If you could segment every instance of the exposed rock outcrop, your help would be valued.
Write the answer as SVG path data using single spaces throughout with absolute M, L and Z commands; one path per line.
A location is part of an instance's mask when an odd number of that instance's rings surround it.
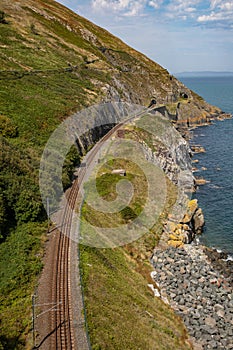
M 189 201 L 187 208 L 187 211 L 180 223 L 177 224 L 172 221 L 168 221 L 165 228 L 168 238 L 168 245 L 175 247 L 181 247 L 185 244 L 191 243 L 194 239 L 196 234 L 201 234 L 205 223 L 204 216 L 201 208 L 198 207 L 198 203 L 196 199 L 194 199 Z

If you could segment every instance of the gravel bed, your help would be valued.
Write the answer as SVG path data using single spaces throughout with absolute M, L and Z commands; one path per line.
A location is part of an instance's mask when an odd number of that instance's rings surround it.
M 233 289 L 230 283 L 230 278 L 225 277 L 217 269 L 213 267 L 204 252 L 203 247 L 190 245 L 186 245 L 181 249 L 177 249 L 170 247 L 165 250 L 156 250 L 152 256 L 151 261 L 155 269 L 151 274 L 159 290 L 155 290 L 155 295 L 161 297 L 165 302 L 169 303 L 174 310 L 183 320 L 189 333 L 190 337 L 194 344 L 194 349 L 202 350 L 211 349 L 223 350 L 233 349 Z

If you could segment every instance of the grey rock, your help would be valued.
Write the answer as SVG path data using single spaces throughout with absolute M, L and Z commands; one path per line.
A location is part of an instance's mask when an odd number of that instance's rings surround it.
M 225 314 L 226 313 L 222 310 L 218 310 L 217 313 L 218 316 L 222 318 L 224 318 Z
M 207 317 L 205 320 L 205 323 L 207 326 L 214 327 L 216 326 L 216 320 L 215 319 L 211 317 Z
M 232 289 L 225 280 L 221 285 L 217 282 L 223 279 L 201 255 L 199 248 L 194 247 L 186 251 L 190 252 L 185 255 L 185 249 L 170 249 L 160 254 L 157 258 L 162 260 L 154 264 L 157 272 L 156 279 L 161 287 L 164 291 L 164 295 L 168 295 L 171 305 L 182 318 L 190 334 L 197 341 L 201 340 L 202 349 L 232 350 L 233 324 L 233 298 Z

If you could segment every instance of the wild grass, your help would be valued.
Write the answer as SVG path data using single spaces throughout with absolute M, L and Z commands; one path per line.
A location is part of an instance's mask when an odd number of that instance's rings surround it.
M 28 22 L 23 20 L 15 26 L 13 18 L 8 16 L 8 24 L 0 24 L 0 42 L 1 46 L 0 61 L 1 66 L 0 77 L 0 146 L 1 150 L 0 179 L 0 233 L 1 277 L 0 281 L 1 299 L 0 348 L 11 349 L 24 349 L 27 341 L 27 337 L 31 329 L 31 295 L 34 290 L 42 265 L 42 243 L 41 239 L 46 231 L 46 227 L 43 223 L 46 217 L 42 207 L 38 184 L 39 164 L 43 148 L 49 137 L 58 124 L 73 112 L 78 110 L 92 103 L 95 95 L 91 94 L 96 89 L 90 80 L 99 77 L 99 73 L 80 65 L 83 58 L 69 44 L 75 36 L 60 28 L 58 23 L 54 23 L 54 31 L 42 29 L 45 22 L 49 25 L 49 21 L 43 21 L 34 17 L 35 27 L 38 34 L 33 33 L 29 24 L 24 26 Z M 65 188 L 69 186 L 72 175 L 73 166 L 77 159 L 71 151 L 64 165 L 63 174 L 63 183 Z M 79 70 L 67 72 L 61 69 L 68 67 L 68 63 L 80 66 Z M 75 44 L 79 45 L 77 37 Z M 103 80 L 106 78 L 103 72 Z M 34 72 L 39 69 L 43 71 Z
M 152 269 L 149 258 L 161 235 L 164 221 L 176 198 L 176 188 L 167 178 L 168 193 L 164 209 L 158 220 L 145 235 L 138 240 L 125 246 L 112 249 L 102 249 L 87 247 L 80 245 L 82 279 L 83 279 L 88 328 L 93 349 L 159 349 L 190 349 L 187 340 L 187 335 L 181 321 L 173 312 L 168 305 L 164 304 L 160 299 L 154 297 L 147 284 L 153 282 L 150 276 Z M 96 185 L 100 195 L 106 200 L 114 200 L 116 196 L 116 182 L 123 178 L 111 173 L 111 168 L 108 163 L 105 168 L 100 170 L 96 181 Z M 129 209 L 126 210 L 127 214 L 122 221 L 121 212 L 111 216 L 94 211 L 91 207 L 86 204 L 83 212 L 85 219 L 95 225 L 105 227 L 118 225 L 120 231 L 120 225 L 126 223 Z M 145 184 L 140 180 L 137 184 L 137 194 L 134 200 L 140 203 L 144 202 Z M 112 159 L 110 163 L 113 168 L 121 167 L 127 169 L 127 163 L 122 160 L 117 166 Z M 130 172 L 127 176 L 133 182 L 133 175 L 137 167 L 131 167 Z M 90 190 L 91 185 L 90 183 L 86 185 L 86 191 Z M 133 202 L 127 208 L 133 209 Z
M 40 159 L 44 147 L 49 137 L 58 124 L 74 112 L 98 102 L 108 95 L 111 84 L 124 97 L 130 93 L 137 102 L 149 103 L 152 89 L 158 88 L 162 95 L 166 95 L 166 91 L 161 88 L 161 83 L 169 83 L 169 74 L 157 64 L 130 48 L 106 31 L 50 0 L 33 2 L 24 0 L 19 7 L 13 2 L 3 0 L 1 5 L 6 21 L 0 21 L 0 76 L 1 156 L 3 161 L 0 165 L 0 194 L 1 277 L 0 286 L 2 294 L 1 342 L 5 349 L 21 349 L 25 347 L 27 336 L 30 330 L 31 309 L 30 301 L 41 267 L 41 238 L 46 230 L 44 222 L 46 216 L 42 206 L 39 193 L 38 178 Z M 149 232 L 145 239 L 138 242 L 140 249 L 130 246 L 125 250 L 101 251 L 83 248 L 83 259 L 97 264 L 96 276 L 100 279 L 91 281 L 95 273 L 84 264 L 83 268 L 88 300 L 88 317 L 94 346 L 109 349 L 108 344 L 116 349 L 147 348 L 143 339 L 148 339 L 151 331 L 153 340 L 157 337 L 166 350 L 167 339 L 175 339 L 174 344 L 180 344 L 178 339 L 185 334 L 181 325 L 176 334 L 176 318 L 166 326 L 167 320 L 173 320 L 174 315 L 165 307 L 157 304 L 145 287 L 145 279 L 140 275 L 141 261 L 139 266 L 135 257 L 148 251 L 157 241 L 161 226 Z M 124 74 L 121 70 L 111 64 L 100 49 L 101 45 L 115 51 L 119 60 L 118 65 L 139 65 L 138 72 Z M 119 222 L 129 221 L 134 212 L 139 213 L 143 203 L 138 200 L 134 200 L 131 207 L 118 216 Z M 68 156 L 63 173 L 64 187 L 69 186 L 73 162 L 78 160 L 71 152 Z M 81 29 L 89 30 L 97 37 L 95 44 L 81 36 Z M 106 292 L 106 304 L 102 309 L 101 289 Z M 115 292 L 112 307 L 110 290 L 122 290 L 123 294 Z M 108 177 L 102 177 L 100 183 L 100 193 L 106 183 Z M 116 266 L 115 278 L 111 277 L 111 266 Z M 114 196 L 113 187 L 103 196 Z M 140 326 L 145 334 L 145 338 L 137 333 Z M 98 65 L 85 63 L 94 59 L 98 60 Z M 157 314 L 165 321 L 161 324 L 156 321 Z M 78 68 L 68 71 L 63 70 L 74 66 Z M 132 308 L 132 317 L 126 318 Z M 147 315 L 150 308 L 153 317 Z M 100 289 L 95 289 L 95 285 L 100 285 Z M 125 278 L 120 270 L 125 271 Z M 183 349 L 180 345 L 175 348 Z M 95 296 L 97 301 L 94 306 Z
M 152 270 L 148 263 L 140 264 L 129 255 L 126 250 L 122 248 L 110 249 L 98 249 L 85 247 L 81 246 L 81 251 L 85 298 L 85 302 L 87 310 L 87 316 L 89 332 L 93 349 L 160 349 L 189 349 L 188 344 L 185 345 L 186 333 L 178 317 L 176 317 L 169 307 L 153 296 L 147 285 L 148 281 L 149 272 Z M 147 278 L 142 275 L 142 269 Z

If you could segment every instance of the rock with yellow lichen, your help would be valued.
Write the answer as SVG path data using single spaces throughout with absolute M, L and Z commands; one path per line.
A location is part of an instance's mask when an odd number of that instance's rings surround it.
M 180 241 L 170 240 L 168 241 L 168 245 L 173 247 L 176 248 L 182 248 L 184 245 L 184 243 Z
M 169 233 L 168 240 L 168 244 L 170 241 L 175 242 L 173 241 L 179 242 L 183 244 L 185 243 L 189 243 L 193 240 L 194 236 L 194 234 L 192 230 L 188 225 L 179 223 L 176 227 L 174 231 Z
M 196 199 L 194 199 L 189 201 L 187 208 L 187 211 L 183 218 L 181 222 L 177 224 L 171 221 L 167 221 L 166 229 L 168 233 L 168 245 L 175 247 L 180 247 L 193 241 L 196 234 L 200 234 L 202 232 L 204 224 L 204 216 L 201 208 L 198 207 L 198 203 Z
M 198 207 L 197 199 L 194 199 L 189 201 L 187 211 L 182 220 L 182 223 L 186 223 L 186 224 L 190 222 L 191 222 L 191 220 Z

